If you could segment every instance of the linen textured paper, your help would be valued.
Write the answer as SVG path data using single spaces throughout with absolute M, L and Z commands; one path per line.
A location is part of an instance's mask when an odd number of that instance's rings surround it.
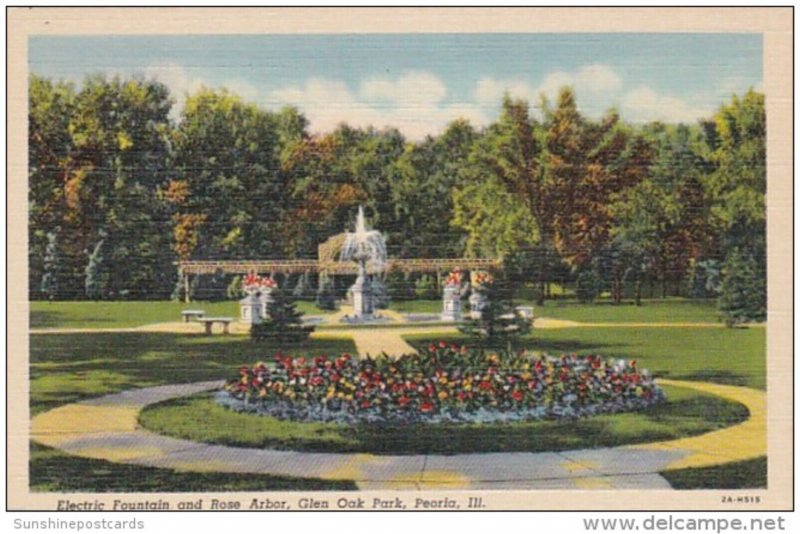
M 15 510 L 786 510 L 792 503 L 792 185 L 792 33 L 790 8 L 308 8 L 38 8 L 8 10 L 9 226 L 28 230 L 9 234 L 9 401 L 20 408 L 9 413 L 8 508 Z

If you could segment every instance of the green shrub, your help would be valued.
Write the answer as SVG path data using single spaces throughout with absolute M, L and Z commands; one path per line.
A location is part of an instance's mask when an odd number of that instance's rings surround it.
M 424 275 L 416 280 L 414 292 L 416 297 L 420 299 L 433 300 L 439 297 L 438 290 L 435 278 L 429 275 Z
M 273 301 L 268 309 L 268 317 L 265 322 L 252 326 L 250 332 L 253 339 L 257 341 L 274 341 L 280 343 L 298 343 L 308 339 L 315 327 L 304 325 L 302 321 L 303 313 L 296 309 L 296 305 L 291 296 L 277 287 L 272 292 Z

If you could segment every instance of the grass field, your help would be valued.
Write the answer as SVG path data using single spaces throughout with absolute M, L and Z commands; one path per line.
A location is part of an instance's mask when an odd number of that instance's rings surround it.
M 30 340 L 31 354 L 30 359 L 31 411 L 35 413 L 78 400 L 135 388 L 166 384 L 183 383 L 228 378 L 243 364 L 251 364 L 261 360 L 270 361 L 280 348 L 266 342 L 258 343 L 245 336 L 215 336 L 185 335 L 168 333 L 108 332 L 110 333 L 33 335 Z M 355 348 L 351 340 L 313 340 L 283 349 L 296 355 L 336 354 L 342 352 L 354 352 Z
M 78 301 L 74 302 L 64 301 L 46 302 L 40 301 L 30 302 L 30 328 L 125 328 L 141 326 L 152 323 L 177 322 L 182 321 L 181 310 L 204 310 L 207 316 L 226 316 L 238 318 L 240 313 L 238 302 L 232 300 L 219 302 L 196 302 L 186 303 L 174 301 L 118 301 L 108 302 Z M 297 309 L 309 315 L 324 315 L 332 312 L 318 308 L 312 301 L 297 301 Z
M 715 300 L 693 300 L 676 298 L 643 300 L 642 306 L 636 306 L 631 302 L 624 302 L 618 305 L 608 300 L 599 301 L 592 304 L 582 304 L 574 300 L 560 300 L 546 301 L 540 307 L 528 300 L 515 301 L 516 305 L 534 306 L 534 316 L 585 322 L 620 323 L 624 322 L 639 323 L 719 323 Z M 402 313 L 441 313 L 442 304 L 440 300 L 392 301 L 390 308 Z
M 270 359 L 279 347 L 255 343 L 245 336 L 204 336 L 135 332 L 102 332 L 98 333 L 34 335 L 30 336 L 30 406 L 33 414 L 74 401 L 133 388 L 230 377 L 240 365 Z M 589 327 L 534 331 L 524 344 L 535 349 L 556 353 L 572 351 L 638 359 L 642 366 L 659 376 L 765 388 L 765 327 L 742 329 L 670 327 L 670 328 Z M 72 457 L 54 450 L 33 445 L 31 461 L 31 484 L 34 489 L 45 491 L 170 491 L 213 489 L 310 489 L 323 482 L 263 477 L 242 477 L 222 475 L 178 474 L 168 470 L 152 470 Z M 67 327 L 116 328 L 180 320 L 181 309 L 202 308 L 210 315 L 238 316 L 237 303 L 109 302 L 40 302 L 31 304 L 31 326 L 37 328 Z M 714 303 L 669 300 L 647 301 L 644 306 L 598 304 L 586 306 L 567 302 L 550 303 L 537 309 L 536 315 L 591 322 L 715 322 Z M 739 487 L 738 466 L 727 470 L 724 466 L 712 471 L 694 470 L 669 473 L 675 487 Z M 417 440 L 419 448 L 433 446 L 424 435 L 398 432 L 381 435 L 339 436 L 339 445 L 356 448 L 368 443 L 385 451 L 413 447 L 408 439 Z M 288 350 L 294 354 L 329 354 L 356 350 L 350 340 L 315 340 Z M 396 309 L 406 307 L 404 311 L 439 312 L 440 301 L 417 301 L 392 304 Z M 648 432 L 669 432 L 669 426 L 650 421 L 645 425 L 623 421 L 610 427 L 621 425 Z M 742 472 L 767 478 L 761 462 L 742 463 Z M 492 438 L 510 442 L 525 438 L 505 431 L 496 433 Z M 408 338 L 412 344 L 427 344 L 430 335 Z M 308 303 L 299 303 L 306 313 L 323 313 Z M 570 440 L 568 428 L 543 433 L 564 433 L 563 440 Z M 453 447 L 463 447 L 468 438 L 462 436 Z
M 627 328 L 583 327 L 548 330 L 536 330 L 520 344 L 526 347 L 556 354 L 565 352 L 594 353 L 610 357 L 635 359 L 656 376 L 678 379 L 700 380 L 765 389 L 766 347 L 766 329 L 757 327 L 745 329 L 675 327 L 665 328 Z M 418 347 L 426 346 L 432 341 L 442 339 L 470 344 L 470 340 L 462 336 L 432 336 L 416 335 L 405 337 L 411 344 Z
M 120 328 L 135 327 L 153 323 L 181 321 L 181 310 L 190 309 L 202 309 L 209 316 L 226 316 L 239 317 L 239 306 L 235 300 L 219 302 L 198 302 L 186 303 L 171 301 L 94 302 L 90 301 L 62 302 L 32 302 L 30 312 L 30 328 Z M 615 305 L 608 300 L 592 304 L 581 304 L 573 300 L 546 301 L 543 306 L 535 306 L 536 316 L 585 322 L 653 322 L 719 322 L 714 301 L 678 299 L 648 299 L 639 307 L 629 303 Z M 440 300 L 393 301 L 389 308 L 402 313 L 441 313 L 442 304 Z M 297 308 L 308 315 L 325 315 L 333 312 L 317 308 L 313 302 L 297 301 Z M 519 301 L 518 304 L 533 305 L 530 301 Z
M 29 471 L 32 491 L 41 492 L 201 492 L 210 490 L 224 492 L 247 491 L 298 491 L 353 490 L 357 489 L 354 483 L 349 481 L 333 481 L 248 474 L 222 473 L 192 473 L 127 464 L 122 464 L 65 455 L 56 450 L 32 443 L 30 447 L 30 460 Z
M 664 404 L 639 412 L 599 416 L 572 421 L 533 421 L 513 424 L 361 425 L 284 421 L 269 417 L 238 413 L 218 405 L 211 396 L 205 395 L 170 401 L 148 407 L 140 415 L 140 425 L 154 432 L 196 441 L 243 447 L 288 449 L 321 452 L 369 452 L 377 454 L 446 454 L 488 452 L 537 452 L 614 446 L 672 439 L 699 434 L 734 424 L 747 418 L 747 409 L 742 405 L 686 389 L 665 388 L 669 400 Z
M 733 489 L 767 488 L 767 457 L 760 457 L 754 459 L 703 468 L 690 468 L 666 471 L 659 473 L 665 477 L 674 489 L 715 489 L 720 488 Z

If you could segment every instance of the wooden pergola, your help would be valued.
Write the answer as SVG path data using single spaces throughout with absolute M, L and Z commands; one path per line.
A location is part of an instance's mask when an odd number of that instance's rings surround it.
M 276 259 L 274 260 L 192 260 L 179 262 L 178 267 L 184 282 L 186 301 L 189 302 L 189 279 L 190 275 L 215 274 L 244 274 L 253 273 L 286 274 L 312 272 L 323 272 L 331 274 L 352 275 L 358 274 L 355 262 L 323 261 L 312 259 Z M 502 266 L 502 260 L 486 258 L 439 258 L 429 259 L 414 258 L 410 259 L 389 259 L 384 272 L 397 272 L 410 273 L 414 272 L 435 273 L 438 277 L 442 273 L 458 268 L 466 270 L 496 270 Z

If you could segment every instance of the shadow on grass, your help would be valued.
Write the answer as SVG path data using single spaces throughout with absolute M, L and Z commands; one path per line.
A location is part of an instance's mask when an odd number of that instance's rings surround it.
M 220 473 L 192 473 L 127 464 L 120 464 L 71 456 L 31 442 L 29 472 L 32 492 L 87 492 L 98 493 L 131 492 L 260 491 L 341 491 L 358 489 L 352 481 L 331 481 L 252 474 Z
M 208 394 L 168 401 L 147 407 L 140 416 L 140 424 L 151 431 L 189 440 L 249 448 L 270 448 L 319 452 L 371 453 L 380 455 L 453 454 L 488 452 L 539 452 L 616 446 L 672 439 L 699 434 L 739 423 L 748 417 L 746 406 L 682 388 L 667 388 L 668 402 L 643 411 L 597 416 L 567 421 L 546 420 L 509 423 L 462 424 L 373 424 L 351 425 L 329 423 L 286 421 L 268 417 L 234 412 L 220 406 Z
M 670 484 L 675 489 L 687 490 L 704 489 L 758 489 L 767 487 L 767 457 L 759 457 L 754 459 L 724 464 L 716 466 L 701 468 L 690 468 L 665 471 L 660 473 Z
M 74 401 L 129 389 L 159 385 L 231 378 L 241 365 L 251 365 L 258 361 L 271 362 L 279 348 L 266 342 L 257 343 L 244 336 L 198 336 L 169 333 L 108 332 L 110 333 L 32 335 L 30 339 L 31 407 L 34 413 Z M 350 340 L 311 340 L 283 349 L 286 353 L 302 355 L 335 354 L 346 351 L 355 352 L 355 347 Z
M 719 383 L 721 384 L 748 387 L 750 386 L 748 377 L 744 375 L 725 370 L 702 370 L 689 374 L 676 374 L 674 378 L 679 379 Z M 665 377 L 669 375 L 668 371 L 667 373 L 662 373 Z
M 29 324 L 30 328 L 54 328 L 62 325 L 66 315 L 62 312 L 50 311 L 35 311 L 31 310 L 29 316 Z

